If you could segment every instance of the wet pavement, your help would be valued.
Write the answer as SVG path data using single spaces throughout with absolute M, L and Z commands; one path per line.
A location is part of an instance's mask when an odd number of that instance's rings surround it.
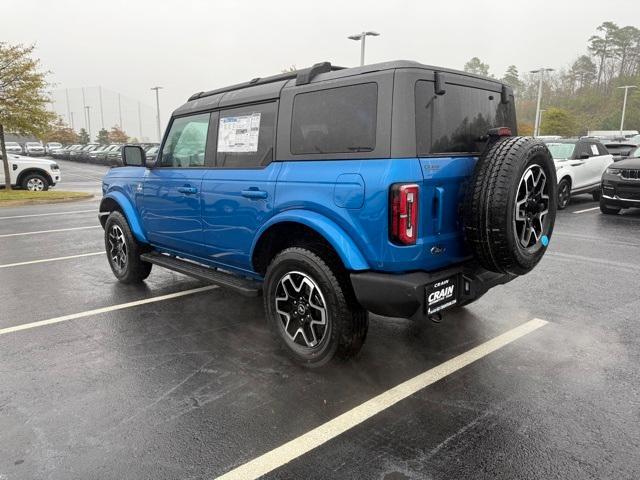
M 64 230 L 95 225 L 98 199 L 73 203 L 0 209 L 0 479 L 215 478 L 302 435 L 402 383 L 532 319 L 541 318 L 550 323 L 429 385 L 314 449 L 271 471 L 265 478 L 293 479 L 364 478 L 392 480 L 434 478 L 640 478 L 640 420 L 640 209 L 612 217 L 602 215 L 587 195 L 560 213 L 548 254 L 532 273 L 491 291 L 473 305 L 447 314 L 440 325 L 372 316 L 367 342 L 357 359 L 321 370 L 308 371 L 290 363 L 267 328 L 260 299 L 247 299 L 219 288 L 170 297 L 205 285 L 201 282 L 156 267 L 143 286 L 120 285 L 114 279 L 103 254 L 102 229 Z M 100 195 L 98 179 L 106 168 L 61 161 L 64 182 L 58 188 L 81 189 Z M 70 315 L 74 318 L 17 332 L 2 329 Z M 97 255 L 2 267 L 6 265 L 90 253 Z M 57 229 L 64 231 L 7 237 L 2 235 Z

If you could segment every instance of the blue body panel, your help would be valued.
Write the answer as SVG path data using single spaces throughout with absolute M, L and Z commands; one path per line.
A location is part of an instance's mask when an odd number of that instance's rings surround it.
M 271 162 L 266 168 L 242 169 L 148 169 L 132 167 L 112 169 L 105 178 L 105 196 L 112 198 L 122 205 L 136 237 L 162 251 L 179 255 L 208 265 L 221 267 L 256 277 L 251 264 L 252 253 L 261 235 L 271 226 L 281 222 L 298 222 L 316 230 L 334 247 L 349 270 L 372 270 L 390 272 L 431 271 L 465 261 L 470 256 L 464 244 L 459 210 L 466 182 L 472 173 L 477 158 L 469 156 L 449 157 Z M 392 184 L 413 182 L 420 185 L 418 242 L 411 246 L 397 246 L 389 240 L 388 216 L 389 189 Z M 192 189 L 185 194 L 185 187 Z

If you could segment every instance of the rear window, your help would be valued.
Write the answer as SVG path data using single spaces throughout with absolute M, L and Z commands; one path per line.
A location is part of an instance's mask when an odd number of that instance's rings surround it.
M 298 94 L 294 99 L 291 136 L 291 154 L 346 153 L 367 152 L 375 150 L 376 135 L 378 90 L 376 83 L 368 83 Z
M 554 160 L 558 160 L 571 159 L 573 155 L 575 148 L 575 143 L 546 143 L 547 147 L 549 150 Z
M 516 131 L 515 109 L 513 100 L 506 104 L 501 104 L 501 93 L 467 86 L 446 84 L 446 93 L 442 95 L 435 95 L 434 82 L 420 80 L 416 84 L 415 90 L 416 110 L 416 138 L 418 155 L 425 155 L 455 153 L 478 153 L 484 145 L 478 140 L 492 128 L 501 127 L 509 127 L 515 135 Z

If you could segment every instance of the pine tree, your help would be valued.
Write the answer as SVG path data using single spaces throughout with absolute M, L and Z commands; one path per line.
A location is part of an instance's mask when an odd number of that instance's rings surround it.
M 87 144 L 90 142 L 90 138 L 88 133 L 87 132 L 84 128 L 81 128 L 79 132 L 78 137 L 79 143 L 83 144 Z

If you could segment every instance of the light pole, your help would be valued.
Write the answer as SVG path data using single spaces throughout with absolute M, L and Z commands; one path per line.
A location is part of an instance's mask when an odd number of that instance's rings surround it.
M 631 85 L 624 85 L 626 86 L 621 86 L 616 88 L 624 89 L 624 96 L 620 128 L 620 135 L 622 138 L 623 134 L 624 120 L 625 119 L 626 107 L 628 92 L 629 88 L 637 88 L 637 86 Z
M 541 98 L 542 92 L 543 77 L 545 72 L 551 72 L 555 70 L 551 68 L 542 68 L 530 71 L 531 74 L 540 73 L 537 102 L 535 122 L 534 123 L 534 137 L 537 137 L 539 133 L 538 129 L 540 117 Z
M 361 53 L 360 64 L 362 67 L 365 63 L 365 42 L 366 36 L 379 36 L 380 34 L 374 31 L 366 31 L 361 33 L 348 36 L 348 40 L 349 39 L 361 42 Z
M 160 143 L 161 139 L 161 129 L 160 120 L 159 99 L 159 90 L 164 88 L 160 86 L 156 86 L 151 88 L 151 90 L 155 90 L 156 96 L 157 118 L 157 132 L 158 140 Z
M 90 114 L 90 110 L 92 107 L 88 105 L 85 106 L 86 112 L 87 124 L 89 140 L 89 144 L 91 141 L 91 131 Z
M 538 128 L 538 132 L 540 131 L 540 127 L 542 120 L 542 114 L 547 110 L 545 109 L 540 109 L 540 114 L 539 116 L 537 128 Z

